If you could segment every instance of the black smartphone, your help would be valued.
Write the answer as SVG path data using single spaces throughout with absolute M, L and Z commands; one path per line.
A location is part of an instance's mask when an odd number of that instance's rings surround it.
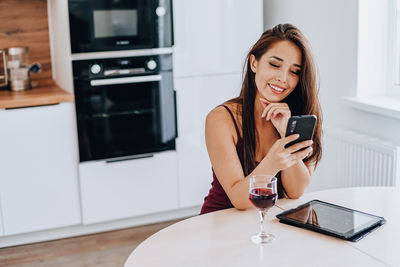
M 303 115 L 299 116 L 293 116 L 289 118 L 286 131 L 286 136 L 288 136 L 294 134 L 300 134 L 299 138 L 292 142 L 288 143 L 285 147 L 286 148 L 292 145 L 305 140 L 311 140 L 313 137 L 316 122 L 317 118 L 315 115 Z

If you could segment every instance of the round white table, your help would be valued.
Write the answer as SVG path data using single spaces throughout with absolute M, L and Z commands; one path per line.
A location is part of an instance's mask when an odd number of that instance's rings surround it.
M 279 199 L 275 206 L 268 211 L 266 218 L 266 230 L 277 237 L 272 243 L 261 245 L 252 244 L 250 236 L 259 231 L 259 222 L 258 215 L 255 209 L 244 211 L 229 209 L 190 218 L 174 224 L 154 234 L 139 245 L 130 255 L 125 263 L 125 267 L 136 266 L 230 266 L 378 266 L 400 266 L 400 189 L 392 187 L 358 187 L 320 191 L 306 194 L 299 199 Z M 385 217 L 387 223 L 371 233 L 356 243 L 280 223 L 275 215 L 287 209 L 295 207 L 313 199 L 317 199 Z

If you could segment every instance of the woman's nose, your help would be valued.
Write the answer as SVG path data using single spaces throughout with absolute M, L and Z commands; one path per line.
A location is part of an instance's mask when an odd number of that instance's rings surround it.
M 286 72 L 282 71 L 280 71 L 277 75 L 277 80 L 281 82 L 286 83 L 287 76 Z

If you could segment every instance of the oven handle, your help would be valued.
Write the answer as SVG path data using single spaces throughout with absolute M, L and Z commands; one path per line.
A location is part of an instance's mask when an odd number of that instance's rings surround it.
M 104 79 L 94 80 L 90 80 L 90 85 L 93 86 L 113 85 L 116 84 L 124 84 L 137 83 L 150 82 L 161 81 L 162 77 L 161 75 L 150 75 L 146 76 L 127 77 L 119 78 Z

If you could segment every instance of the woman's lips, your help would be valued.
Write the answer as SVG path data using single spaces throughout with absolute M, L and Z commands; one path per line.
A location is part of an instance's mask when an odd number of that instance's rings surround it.
M 276 94 L 282 94 L 286 89 L 273 84 L 268 84 L 271 89 L 272 92 Z

